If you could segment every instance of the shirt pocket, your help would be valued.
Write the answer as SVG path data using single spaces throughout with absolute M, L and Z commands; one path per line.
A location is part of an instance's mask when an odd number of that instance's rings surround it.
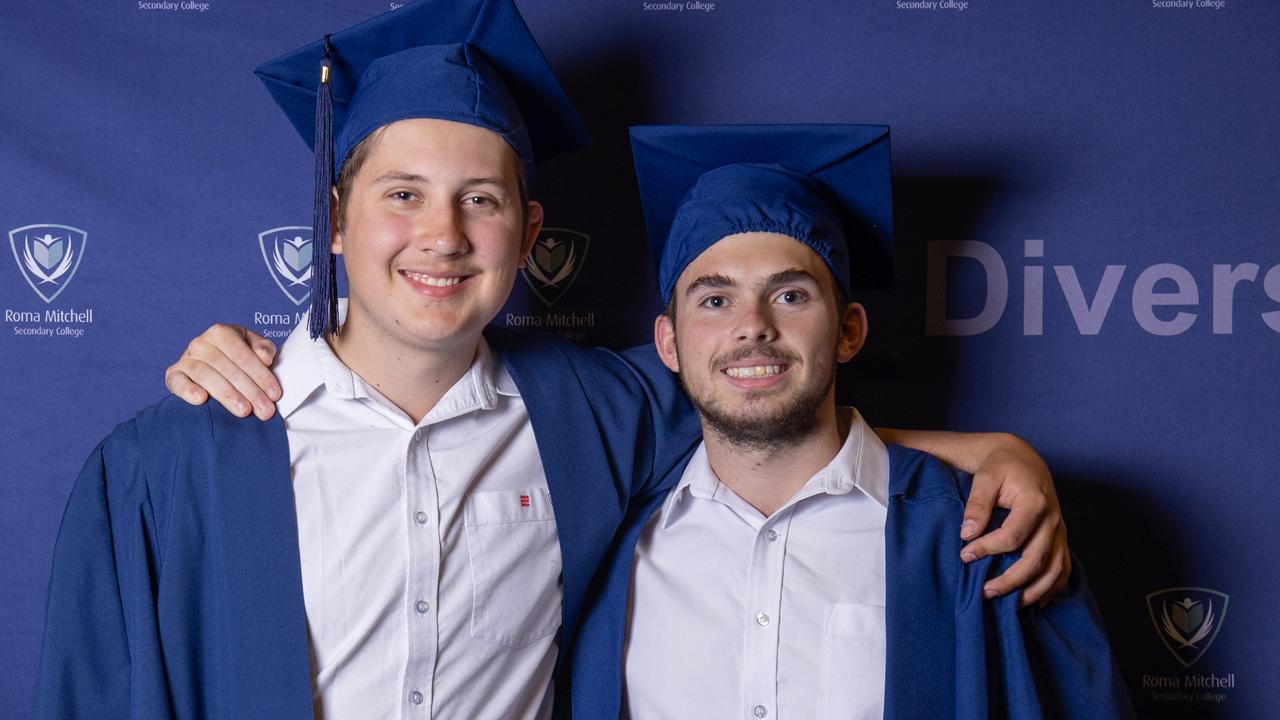
M 820 720 L 880 720 L 883 716 L 885 661 L 885 607 L 877 605 L 854 603 L 836 603 L 829 606 L 824 631 L 820 676 L 818 715 Z
M 549 491 L 543 487 L 530 490 L 479 492 L 468 497 L 465 519 L 473 593 L 473 601 L 470 630 L 472 637 L 502 646 L 523 647 L 556 631 L 560 625 L 562 597 L 561 582 L 561 556 Z

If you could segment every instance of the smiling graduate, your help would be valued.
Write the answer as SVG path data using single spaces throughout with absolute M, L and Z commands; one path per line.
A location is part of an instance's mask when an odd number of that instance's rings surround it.
M 848 299 L 854 290 L 886 283 L 892 256 L 888 129 L 880 125 L 633 127 L 632 143 L 650 237 L 662 251 L 660 287 L 668 309 L 655 320 L 655 344 L 665 365 L 679 376 L 702 421 L 703 441 L 682 470 L 677 484 L 636 505 L 604 576 L 602 596 L 584 619 L 576 650 L 582 655 L 622 647 L 623 663 L 575 667 L 575 683 L 597 688 L 591 717 L 887 718 L 1129 718 L 1133 712 L 1079 564 L 1072 569 L 1068 592 L 1044 608 L 1019 608 L 1013 597 L 983 602 L 983 584 L 1014 560 L 1008 556 L 954 564 L 970 477 L 921 452 L 881 441 L 856 409 L 836 406 L 835 369 L 862 349 L 869 325 L 865 310 Z
M 35 713 L 38 718 L 549 717 L 592 717 L 593 687 L 570 687 L 570 667 L 616 662 L 617 655 L 573 655 L 572 646 L 596 574 L 635 499 L 661 491 L 696 445 L 699 429 L 690 405 L 652 348 L 618 354 L 486 327 L 505 301 L 541 225 L 542 207 L 528 197 L 528 181 L 539 161 L 587 143 L 583 126 L 510 0 L 422 0 L 263 64 L 257 73 L 316 156 L 316 260 L 308 319 L 288 337 L 275 363 L 279 386 L 239 331 L 216 327 L 167 376 L 173 389 L 195 403 L 206 399 L 190 382 L 200 380 L 236 411 L 169 398 L 120 425 L 91 455 L 71 494 L 55 550 Z M 1049 592 L 1065 552 L 1052 486 L 1038 458 L 1019 441 L 996 435 L 932 440 L 957 450 L 954 460 L 974 469 L 985 462 L 988 504 L 1004 491 L 1018 498 L 1019 535 L 998 531 L 971 544 L 978 556 L 1029 536 L 1034 561 L 994 582 Z M 344 256 L 350 295 L 344 311 L 336 296 L 336 264 L 329 251 Z M 267 422 L 243 421 L 251 398 Z M 975 526 L 985 525 L 985 511 L 977 504 Z

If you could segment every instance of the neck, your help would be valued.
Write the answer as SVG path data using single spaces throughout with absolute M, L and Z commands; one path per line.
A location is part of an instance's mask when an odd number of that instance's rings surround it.
M 767 517 L 775 513 L 797 494 L 809 479 L 828 464 L 838 453 L 849 431 L 851 416 L 847 413 L 837 413 L 833 402 L 826 404 L 812 432 L 785 445 L 769 447 L 739 445 L 726 440 L 704 424 L 704 441 L 710 466 L 720 480 L 740 497 Z
M 332 350 L 344 364 L 410 417 L 414 423 L 421 421 L 457 381 L 467 372 L 475 358 L 481 339 L 480 335 L 469 336 L 447 346 L 427 348 L 411 346 L 395 341 L 368 324 L 359 322 L 349 316 L 338 334 L 327 337 Z

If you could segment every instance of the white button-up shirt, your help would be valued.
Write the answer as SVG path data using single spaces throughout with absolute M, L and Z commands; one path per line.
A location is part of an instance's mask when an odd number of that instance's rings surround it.
M 275 369 L 284 393 L 277 405 L 287 431 L 297 515 L 304 601 L 309 632 L 316 718 L 550 718 L 552 673 L 557 654 L 555 635 L 561 619 L 561 557 L 549 493 L 526 409 L 508 373 L 483 341 L 469 370 L 418 424 L 344 365 L 324 340 L 311 341 L 303 323 L 284 344 Z
M 718 480 L 708 463 L 704 446 L 697 449 L 680 482 L 645 528 L 636 548 L 624 666 L 627 710 L 633 719 L 688 718 L 713 719 L 882 718 L 885 665 L 885 529 L 889 460 L 885 446 L 854 410 L 853 415 L 849 436 L 833 460 L 807 482 L 783 508 L 767 518 Z

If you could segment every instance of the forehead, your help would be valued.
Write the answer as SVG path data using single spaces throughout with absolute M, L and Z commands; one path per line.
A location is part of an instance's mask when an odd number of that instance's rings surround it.
M 483 169 L 488 172 L 516 172 L 517 156 L 509 144 L 493 131 L 470 124 L 430 118 L 416 118 L 394 122 L 380 128 L 370 136 L 372 144 L 369 149 L 368 162 L 379 166 L 412 164 L 428 162 L 443 169 Z
M 747 286 L 767 283 L 770 278 L 780 272 L 798 270 L 808 273 L 824 288 L 834 284 L 830 272 L 823 260 L 810 248 L 792 237 L 778 233 L 750 232 L 727 236 L 704 251 L 686 266 L 677 283 L 677 291 L 683 290 L 700 277 L 715 275 L 731 280 L 736 284 Z

